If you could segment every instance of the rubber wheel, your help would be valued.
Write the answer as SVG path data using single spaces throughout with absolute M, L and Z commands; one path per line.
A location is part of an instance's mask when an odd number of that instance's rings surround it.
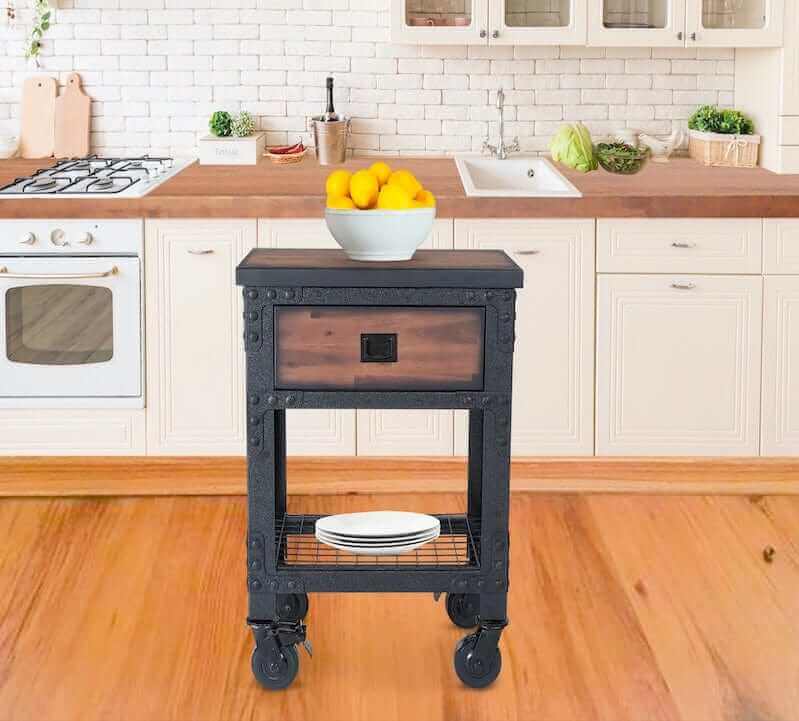
M 308 613 L 309 605 L 308 595 L 304 593 L 298 594 L 278 594 L 277 601 L 278 615 L 281 621 L 300 621 L 304 619 Z
M 477 626 L 479 621 L 480 603 L 480 598 L 479 594 L 448 593 L 446 599 L 446 607 L 448 615 L 452 622 L 457 626 L 463 628 L 473 628 Z
M 251 662 L 253 674 L 262 687 L 271 690 L 279 690 L 288 687 L 297 675 L 299 668 L 299 660 L 297 651 L 294 646 L 285 646 L 280 649 L 280 656 L 276 658 L 262 651 L 257 646 L 253 651 Z
M 462 682 L 466 685 L 473 688 L 484 688 L 491 684 L 498 676 L 501 670 L 502 663 L 500 649 L 496 648 L 490 658 L 481 657 L 476 654 L 474 650 L 477 640 L 477 634 L 471 634 L 460 640 L 456 647 L 454 658 L 454 665 L 456 673 Z

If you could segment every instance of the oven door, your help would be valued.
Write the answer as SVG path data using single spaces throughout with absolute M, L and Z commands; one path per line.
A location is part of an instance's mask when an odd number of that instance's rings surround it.
M 141 396 L 141 331 L 140 266 L 138 258 L 62 258 L 41 257 L 37 258 L 0 258 L 0 397 L 27 398 L 51 397 L 60 398 L 136 397 Z

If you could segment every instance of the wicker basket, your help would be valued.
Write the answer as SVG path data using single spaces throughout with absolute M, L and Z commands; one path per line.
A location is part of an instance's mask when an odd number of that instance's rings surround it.
M 760 135 L 734 135 L 703 132 L 689 129 L 689 143 L 688 148 L 690 157 L 707 166 L 744 167 L 751 168 L 757 166 L 759 146 L 761 139 Z
M 309 149 L 305 148 L 304 150 L 298 153 L 280 154 L 270 153 L 268 150 L 263 154 L 270 159 L 273 164 L 284 165 L 295 164 L 302 161 Z

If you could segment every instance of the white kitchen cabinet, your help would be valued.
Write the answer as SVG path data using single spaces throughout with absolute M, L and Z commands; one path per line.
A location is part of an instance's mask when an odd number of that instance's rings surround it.
M 593 46 L 614 47 L 684 47 L 686 42 L 685 26 L 686 12 L 686 0 L 588 0 L 588 44 Z
M 288 453 L 295 455 L 412 455 L 453 455 L 453 412 L 449 410 L 357 410 L 319 409 L 315 410 L 289 411 L 287 415 L 288 441 Z M 260 219 L 259 224 L 259 247 L 288 248 L 338 248 L 323 220 L 285 219 Z M 439 218 L 423 247 L 436 248 L 452 248 L 452 220 Z
M 686 0 L 686 39 L 688 47 L 774 47 L 781 46 L 783 42 L 783 28 L 784 0 Z
M 589 455 L 593 454 L 594 322 L 594 220 L 511 220 L 482 219 L 455 221 L 455 248 L 505 250 L 524 269 L 524 288 L 518 291 L 515 354 L 513 382 L 512 452 L 514 456 L 537 455 Z M 456 454 L 466 454 L 467 420 L 460 412 L 457 417 Z
M 598 455 L 727 455 L 756 456 L 759 450 L 762 278 L 739 276 L 599 275 L 597 289 L 597 432 L 596 447 Z
M 145 224 L 146 308 L 147 454 L 166 455 L 222 455 L 243 454 L 245 449 L 244 364 L 241 289 L 235 285 L 235 268 L 246 253 L 256 246 L 256 221 L 252 220 L 151 220 Z
M 584 44 L 586 40 L 587 8 L 585 0 L 397 0 L 391 3 L 391 41 L 403 43 L 508 45 L 513 44 L 546 45 Z
M 766 456 L 778 456 L 799 455 L 799 275 L 766 277 L 764 291 L 763 368 L 762 435 L 761 453 Z
M 594 46 L 653 47 L 769 47 L 782 45 L 784 0 L 588 0 L 588 44 Z
M 799 275 L 799 219 L 764 219 L 764 273 L 768 275 L 792 274 Z

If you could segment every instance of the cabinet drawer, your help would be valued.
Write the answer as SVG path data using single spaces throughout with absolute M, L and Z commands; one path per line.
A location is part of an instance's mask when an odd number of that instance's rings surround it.
M 760 274 L 762 266 L 762 221 L 758 219 L 600 219 L 597 223 L 597 272 Z
M 799 274 L 799 220 L 793 219 L 765 219 L 764 224 L 764 273 L 769 274 Z
M 275 384 L 277 388 L 319 390 L 480 390 L 483 385 L 484 309 L 451 307 L 408 308 L 404 307 L 347 307 L 287 306 L 275 308 Z

